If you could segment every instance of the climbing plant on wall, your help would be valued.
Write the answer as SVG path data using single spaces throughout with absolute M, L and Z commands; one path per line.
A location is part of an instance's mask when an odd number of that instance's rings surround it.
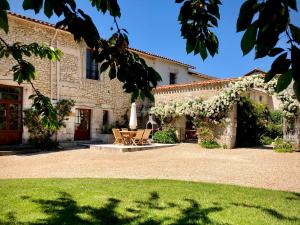
M 166 120 L 166 118 L 175 118 L 182 115 L 190 116 L 196 119 L 207 118 L 211 121 L 217 123 L 224 119 L 231 106 L 240 100 L 242 94 L 247 92 L 252 88 L 259 88 L 265 90 L 268 94 L 276 96 L 281 102 L 281 108 L 282 108 L 284 117 L 291 119 L 297 116 L 299 108 L 299 104 L 292 90 L 287 89 L 278 93 L 276 91 L 277 80 L 275 79 L 267 83 L 264 83 L 264 78 L 259 75 L 255 75 L 241 78 L 234 82 L 229 83 L 223 92 L 213 98 L 207 100 L 195 99 L 176 101 L 171 101 L 167 103 L 163 103 L 156 106 L 151 109 L 152 113 L 158 117 L 162 121 Z

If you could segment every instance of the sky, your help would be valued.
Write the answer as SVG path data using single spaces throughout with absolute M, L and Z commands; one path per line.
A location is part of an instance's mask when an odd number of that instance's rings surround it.
M 121 17 L 118 21 L 120 26 L 129 32 L 130 47 L 156 54 L 182 62 L 196 67 L 196 71 L 209 75 L 222 78 L 233 77 L 239 77 L 255 68 L 261 69 L 265 71 L 269 70 L 273 60 L 272 58 L 267 58 L 254 60 L 254 51 L 244 57 L 240 47 L 240 42 L 242 37 L 242 33 L 236 33 L 236 21 L 238 17 L 240 7 L 244 0 L 224 1 L 220 9 L 221 19 L 218 27 L 215 32 L 219 39 L 219 54 L 215 55 L 213 58 L 209 56 L 204 62 L 199 55 L 189 54 L 188 56 L 185 49 L 185 41 L 180 34 L 180 25 L 177 18 L 179 13 L 180 8 L 180 4 L 175 4 L 175 0 L 118 0 L 121 10 Z M 83 10 L 91 16 L 102 37 L 107 38 L 113 33 L 110 29 L 113 25 L 113 18 L 108 15 L 104 15 L 93 8 L 88 0 L 77 1 L 77 7 Z M 27 16 L 52 23 L 55 23 L 61 19 L 54 16 L 49 19 L 42 13 L 35 15 L 33 11 L 24 11 L 22 8 L 22 1 L 18 0 L 9 0 L 11 11 Z M 292 13 L 292 21 L 297 21 L 296 24 L 300 26 L 300 11 Z M 297 0 L 298 8 L 300 8 L 300 0 Z

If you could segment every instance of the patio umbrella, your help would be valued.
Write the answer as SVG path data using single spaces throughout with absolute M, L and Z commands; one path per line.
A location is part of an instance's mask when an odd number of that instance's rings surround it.
M 136 130 L 137 124 L 137 120 L 136 107 L 136 103 L 132 103 L 131 107 L 130 118 L 129 125 L 130 129 L 134 130 L 135 128 Z

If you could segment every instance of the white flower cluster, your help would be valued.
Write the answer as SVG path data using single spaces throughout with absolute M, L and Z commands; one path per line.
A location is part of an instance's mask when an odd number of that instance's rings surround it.
M 255 75 L 242 78 L 234 82 L 231 82 L 224 90 L 221 94 L 205 101 L 201 99 L 191 99 L 184 101 L 172 101 L 168 103 L 162 104 L 152 108 L 151 111 L 162 121 L 167 118 L 171 118 L 172 119 L 182 115 L 187 115 L 197 119 L 204 117 L 208 118 L 212 121 L 218 122 L 227 115 L 226 114 L 232 105 L 239 101 L 241 94 L 247 92 L 251 88 L 261 88 L 267 91 L 271 95 L 275 95 L 280 100 L 284 116 L 288 118 L 294 118 L 297 114 L 299 110 L 299 104 L 295 97 L 289 90 L 285 90 L 279 93 L 276 93 L 275 89 L 277 82 L 276 78 L 265 84 L 262 77 L 258 75 Z

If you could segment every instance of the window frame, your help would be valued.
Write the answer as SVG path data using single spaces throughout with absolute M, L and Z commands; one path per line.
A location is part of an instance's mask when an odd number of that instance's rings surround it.
M 86 79 L 95 80 L 99 80 L 99 72 L 98 63 L 96 63 L 94 59 L 92 61 L 92 56 L 93 50 L 88 48 L 86 50 Z
M 110 124 L 110 110 L 104 109 L 102 111 L 102 126 L 106 126 Z M 106 121 L 103 120 L 105 119 Z
M 169 75 L 169 85 L 172 85 L 177 84 L 177 74 L 175 73 L 170 72 Z

